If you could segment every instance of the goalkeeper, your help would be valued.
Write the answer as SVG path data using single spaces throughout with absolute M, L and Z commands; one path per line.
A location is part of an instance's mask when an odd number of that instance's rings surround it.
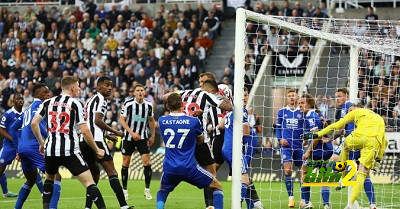
M 354 150 L 360 150 L 359 167 L 356 176 L 356 186 L 354 186 L 349 203 L 346 207 L 346 209 L 351 209 L 358 206 L 354 203 L 360 194 L 365 180 L 369 173 L 370 169 L 374 168 L 375 169 L 379 168 L 380 161 L 388 144 L 388 140 L 385 133 L 385 124 L 383 118 L 379 115 L 370 110 L 364 108 L 360 105 L 352 105 L 349 109 L 349 113 L 345 115 L 342 119 L 337 122 L 332 124 L 316 133 L 308 133 L 303 135 L 303 139 L 308 139 L 319 138 L 341 128 L 350 122 L 354 122 L 356 126 L 355 130 L 351 134 L 346 137 L 344 144 L 341 149 L 340 160 L 345 161 L 349 159 L 349 151 Z

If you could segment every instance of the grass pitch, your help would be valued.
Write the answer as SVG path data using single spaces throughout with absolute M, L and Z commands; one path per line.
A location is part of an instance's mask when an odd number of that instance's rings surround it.
M 203 192 L 195 187 L 185 183 L 181 183 L 169 196 L 166 205 L 165 209 L 204 209 Z M 270 209 L 287 208 L 288 199 L 285 186 L 282 182 L 265 182 L 263 183 L 255 183 L 256 188 L 265 207 Z M 66 179 L 62 181 L 61 198 L 59 204 L 59 209 L 77 209 L 84 208 L 85 198 L 85 190 L 81 184 L 75 179 Z M 153 180 L 151 184 L 151 192 L 153 196 L 153 200 L 146 200 L 143 195 L 144 181 L 131 181 L 128 183 L 129 197 L 128 204 L 134 205 L 136 209 L 152 209 L 156 208 L 156 194 L 159 187 L 159 180 Z M 400 185 L 388 185 L 376 184 L 375 188 L 377 200 L 377 204 L 379 208 L 400 208 Z M 118 202 L 109 185 L 108 180 L 100 180 L 99 187 L 103 195 L 108 209 L 119 209 Z M 347 189 L 340 191 L 335 191 L 331 187 L 331 200 L 333 209 L 344 208 L 347 202 Z M 31 209 L 42 209 L 42 200 L 39 192 L 35 185 L 29 197 L 24 205 L 24 208 Z M 231 193 L 231 182 L 222 182 L 224 191 L 224 201 L 226 209 L 230 209 Z M 320 193 L 320 188 L 316 187 L 311 189 L 314 208 L 322 208 L 322 201 Z M 0 196 L 0 209 L 13 209 L 17 198 L 5 198 Z M 8 179 L 8 186 L 10 191 L 18 192 L 24 181 L 23 179 Z M 294 191 L 297 209 L 300 198 L 300 194 L 299 183 L 295 183 Z M 359 201 L 363 207 L 368 207 L 368 202 L 366 196 L 363 192 L 362 197 Z M 245 203 L 242 208 L 246 208 Z

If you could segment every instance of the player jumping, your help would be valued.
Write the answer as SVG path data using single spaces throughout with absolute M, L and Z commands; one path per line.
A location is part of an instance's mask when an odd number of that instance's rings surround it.
M 185 115 L 182 111 L 182 99 L 180 95 L 174 93 L 169 95 L 167 102 L 167 108 L 171 111 L 170 115 L 160 117 L 159 122 L 161 134 L 166 145 L 166 150 L 163 168 L 163 172 L 160 189 L 157 194 L 157 209 L 164 209 L 164 205 L 169 194 L 182 180 L 196 186 L 201 189 L 209 186 L 213 191 L 213 197 L 214 207 L 217 209 L 223 209 L 223 198 L 222 185 L 212 174 L 196 164 L 194 156 L 195 148 L 195 144 L 202 144 L 204 139 L 202 126 L 198 118 Z

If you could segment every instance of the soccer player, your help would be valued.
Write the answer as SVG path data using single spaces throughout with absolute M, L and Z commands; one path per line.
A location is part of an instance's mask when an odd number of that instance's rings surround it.
M 340 118 L 343 118 L 348 112 L 351 105 L 353 105 L 354 104 L 349 101 L 349 94 L 347 88 L 340 88 L 335 92 L 337 106 L 340 107 Z M 368 175 L 364 183 L 364 189 L 369 200 L 370 204 L 370 209 L 376 209 L 376 202 L 375 198 L 374 187 L 371 180 L 369 176 Z M 331 159 L 333 161 L 337 161 L 339 160 L 339 156 L 341 152 L 341 148 L 343 143 L 342 141 L 336 149 L 335 149 Z M 353 131 L 355 127 L 354 123 L 349 123 L 344 126 L 345 137 L 346 136 L 350 135 Z M 350 160 L 353 160 L 358 161 L 358 160 L 360 156 L 360 151 L 358 150 L 352 151 L 354 150 L 350 150 L 349 155 Z M 340 186 L 335 189 L 339 191 L 342 187 Z
M 85 106 L 86 118 L 86 122 L 93 134 L 95 142 L 99 148 L 105 151 L 105 156 L 101 159 L 96 159 L 96 154 L 82 138 L 80 145 L 81 151 L 84 159 L 87 163 L 96 184 L 98 183 L 100 176 L 100 171 L 97 163 L 101 164 L 108 176 L 110 185 L 117 197 L 121 209 L 127 209 L 134 208 L 127 205 L 121 185 L 118 178 L 118 174 L 113 163 L 113 158 L 104 139 L 104 132 L 107 131 L 111 132 L 118 136 L 124 136 L 124 133 L 109 126 L 103 121 L 104 116 L 107 111 L 107 102 L 106 98 L 111 95 L 113 83 L 110 77 L 101 77 L 97 79 L 97 93 L 89 99 Z M 87 195 L 85 207 L 88 209 L 92 207 L 92 201 Z M 105 136 L 109 138 L 115 138 L 111 136 Z
M 31 126 L 34 134 L 39 143 L 40 152 L 45 155 L 45 170 L 46 174 L 43 195 L 43 209 L 49 209 L 50 200 L 52 196 L 54 183 L 53 179 L 60 166 L 66 167 L 83 185 L 86 188 L 88 197 L 89 196 L 99 209 L 105 209 L 106 207 L 102 196 L 93 179 L 86 163 L 83 159 L 79 148 L 78 127 L 89 145 L 95 152 L 100 160 L 104 155 L 105 151 L 99 148 L 94 141 L 93 136 L 84 119 L 84 111 L 81 103 L 76 98 L 80 97 L 81 91 L 78 78 L 70 76 L 66 76 L 61 81 L 61 85 L 62 91 L 61 95 L 53 97 L 44 101 L 32 121 Z M 40 122 L 46 118 L 49 133 L 46 144 L 44 143 L 40 129 Z
M 289 208 L 295 208 L 295 202 L 293 194 L 292 164 L 300 168 L 302 164 L 303 148 L 302 141 L 299 135 L 303 134 L 303 128 L 304 118 L 303 114 L 298 107 L 298 95 L 295 89 L 291 89 L 287 91 L 287 106 L 279 110 L 278 113 L 276 125 L 276 135 L 279 141 L 281 152 L 281 162 L 283 166 L 285 178 L 285 183 L 289 198 Z
M 23 173 L 27 180 L 20 189 L 18 198 L 16 202 L 15 209 L 21 209 L 30 193 L 32 186 L 41 178 L 37 170 L 44 172 L 45 168 L 45 163 L 44 156 L 39 153 L 39 144 L 34 135 L 31 128 L 31 122 L 34 116 L 42 102 L 50 97 L 50 91 L 46 85 L 38 83 L 34 86 L 32 90 L 34 97 L 34 101 L 24 112 L 11 126 L 11 134 L 16 147 L 18 147 L 18 153 L 21 163 Z M 53 195 L 51 199 L 50 206 L 52 208 L 57 208 L 59 198 L 61 189 L 61 176 L 58 174 L 56 178 L 55 186 L 53 190 Z M 42 136 L 47 137 L 48 134 L 46 126 L 46 121 L 42 121 L 40 125 Z M 22 131 L 19 137 L 17 133 L 20 128 Z
M 22 115 L 22 109 L 24 102 L 23 96 L 20 94 L 15 94 L 13 102 L 14 103 L 13 107 L 5 112 L 4 113 L 1 119 L 0 126 L 0 135 L 4 137 L 2 149 L 0 151 L 0 183 L 3 193 L 3 197 L 17 197 L 18 195 L 8 191 L 7 180 L 6 174 L 4 172 L 7 165 L 11 164 L 16 157 L 16 151 L 17 147 L 15 147 L 11 136 L 10 135 L 10 126 L 18 117 Z
M 342 119 L 315 133 L 310 133 L 304 134 L 303 138 L 308 140 L 309 139 L 319 138 L 342 128 L 347 124 L 354 122 L 356 127 L 352 133 L 346 137 L 341 149 L 340 160 L 344 162 L 349 159 L 349 150 L 360 150 L 359 167 L 356 176 L 356 184 L 353 189 L 349 202 L 345 209 L 349 209 L 358 208 L 356 201 L 361 192 L 365 180 L 369 173 L 370 169 L 374 168 L 375 169 L 379 168 L 380 162 L 383 157 L 386 148 L 388 144 L 388 140 L 385 131 L 385 123 L 382 117 L 370 110 L 364 108 L 360 105 L 353 105 L 349 108 L 349 112 Z
M 301 169 L 302 181 L 303 181 L 308 170 L 307 164 L 308 160 L 317 161 L 321 160 L 325 161 L 330 159 L 333 153 L 333 146 L 331 141 L 327 137 L 322 137 L 322 139 L 316 139 L 311 142 L 307 150 L 303 156 L 304 162 Z M 316 132 L 323 129 L 323 123 L 321 119 L 321 115 L 317 112 L 316 101 L 314 97 L 308 94 L 304 94 L 299 100 L 299 105 L 300 111 L 304 113 L 305 117 L 305 121 L 304 128 L 305 132 Z M 300 208 L 313 208 L 312 204 L 310 201 L 310 187 L 301 186 L 301 195 L 302 199 L 300 204 Z M 329 196 L 330 192 L 329 187 L 321 187 L 321 193 L 323 201 L 324 209 L 330 209 Z
M 213 197 L 214 207 L 217 209 L 223 209 L 223 198 L 222 185 L 212 174 L 196 164 L 194 156 L 195 143 L 199 144 L 203 143 L 204 137 L 201 123 L 198 118 L 186 115 L 182 111 L 182 100 L 181 96 L 175 93 L 169 95 L 167 102 L 167 108 L 171 111 L 170 115 L 160 117 L 159 122 L 161 134 L 166 145 L 166 150 L 163 168 L 163 172 L 160 189 L 157 194 L 157 209 L 163 209 L 168 195 L 181 181 L 187 182 L 201 189 L 209 186 L 213 191 Z
M 155 122 L 152 104 L 144 99 L 145 93 L 144 85 L 138 84 L 134 86 L 134 92 L 135 98 L 125 102 L 120 114 L 120 121 L 122 126 L 125 130 L 125 135 L 122 146 L 123 161 L 121 170 L 123 187 L 125 198 L 128 198 L 128 192 L 127 188 L 128 178 L 128 170 L 133 152 L 137 148 L 140 154 L 144 168 L 145 184 L 144 195 L 146 199 L 151 200 L 152 196 L 150 192 L 150 184 L 152 175 L 152 171 L 150 161 L 150 152 L 149 147 L 153 145 L 155 137 Z M 149 136 L 149 130 L 150 128 L 151 136 Z
M 232 160 L 233 138 L 233 124 L 234 112 L 230 110 L 227 114 L 224 119 L 222 119 L 219 125 L 219 128 L 225 128 L 224 141 L 222 148 L 222 153 L 225 160 L 229 166 L 231 175 L 232 171 Z M 243 154 L 242 159 L 242 169 L 241 167 L 242 176 L 241 178 L 242 182 L 241 195 L 243 201 L 246 198 L 248 187 L 250 183 L 249 179 L 249 175 L 246 158 Z M 243 107 L 243 135 L 246 136 L 250 135 L 250 127 L 248 121 L 248 117 L 247 110 Z M 246 105 L 249 97 L 247 87 L 244 90 L 244 96 L 243 98 L 244 106 Z M 255 208 L 262 208 L 259 201 L 254 204 Z M 241 142 L 243 142 L 244 137 Z

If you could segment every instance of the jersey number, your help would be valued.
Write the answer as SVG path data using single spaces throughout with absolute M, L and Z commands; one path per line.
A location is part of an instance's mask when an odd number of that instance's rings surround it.
M 171 144 L 171 143 L 175 136 L 175 133 L 173 129 L 167 128 L 169 129 L 165 129 L 164 134 L 165 135 L 170 135 L 168 141 L 167 139 L 166 147 L 169 148 L 175 148 L 175 144 Z M 190 129 L 179 129 L 178 128 L 177 133 L 182 133 L 182 136 L 179 141 L 177 149 L 181 149 L 185 139 L 186 139 L 186 137 L 190 131 Z
M 27 109 L 24 115 L 24 116 L 23 120 L 24 119 L 22 128 L 24 128 L 24 127 L 29 125 L 31 121 L 31 115 L 32 117 L 31 113 L 31 109 L 29 109 L 31 108 Z M 35 112 L 37 111 L 33 111 L 33 115 Z
M 52 128 L 49 129 L 50 132 L 57 132 L 55 131 L 62 133 L 69 133 L 69 129 L 65 129 L 66 125 L 68 124 L 70 120 L 70 116 L 68 113 L 64 112 L 59 113 L 54 111 L 49 112 L 49 114 L 51 116 L 51 120 L 50 121 L 52 125 Z M 56 120 L 58 118 L 60 121 L 64 119 L 64 122 L 60 125 L 59 129 L 58 127 L 58 124 Z M 58 130 L 56 129 L 58 128 Z
M 226 116 L 224 125 L 226 130 L 227 129 L 228 129 L 230 125 L 231 121 L 230 120 L 231 114 L 234 112 L 229 112 Z

